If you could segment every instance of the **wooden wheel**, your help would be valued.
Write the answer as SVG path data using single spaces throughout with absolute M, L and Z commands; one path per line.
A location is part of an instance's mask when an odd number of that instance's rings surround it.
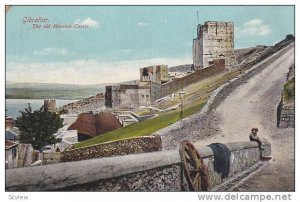
M 197 151 L 194 146 L 190 141 L 186 140 L 182 142 L 181 142 L 179 151 L 184 171 L 187 181 L 190 190 L 195 191 L 200 191 L 201 189 L 201 160 L 200 155 Z

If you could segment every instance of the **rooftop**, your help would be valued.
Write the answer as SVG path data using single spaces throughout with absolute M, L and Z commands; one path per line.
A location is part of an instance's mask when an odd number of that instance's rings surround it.
M 77 119 L 68 129 L 69 130 L 77 130 L 79 135 L 79 133 L 89 135 L 87 136 L 94 137 L 103 134 L 110 131 L 115 130 L 122 127 L 118 120 L 113 114 L 109 113 L 92 114 L 90 113 L 83 113 L 79 115 Z

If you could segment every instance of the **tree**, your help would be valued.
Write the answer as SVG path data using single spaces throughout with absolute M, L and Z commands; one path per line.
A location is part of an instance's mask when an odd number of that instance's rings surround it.
M 20 111 L 21 115 L 16 119 L 15 125 L 19 128 L 20 132 L 20 142 L 32 145 L 34 149 L 41 151 L 44 146 L 53 144 L 57 143 L 61 141 L 61 139 L 56 139 L 53 134 L 57 132 L 59 128 L 63 127 L 63 121 L 58 114 L 49 112 L 47 108 L 43 106 L 40 109 L 32 111 L 32 109 L 29 102 L 28 107 L 29 108 L 25 108 L 25 111 Z

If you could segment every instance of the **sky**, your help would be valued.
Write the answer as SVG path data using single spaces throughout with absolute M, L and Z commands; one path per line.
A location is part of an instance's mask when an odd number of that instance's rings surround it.
M 6 82 L 47 83 L 80 84 L 79 85 L 121 82 L 139 78 L 139 68 L 156 64 L 166 64 L 172 66 L 192 63 L 192 42 L 196 35 L 196 29 L 198 22 L 202 24 L 206 21 L 226 21 L 233 22 L 235 29 L 234 44 L 235 48 L 249 47 L 259 45 L 271 45 L 285 38 L 286 34 L 294 34 L 294 6 L 288 6 L 14 6 L 6 14 Z M 46 22 L 36 22 L 41 28 L 33 28 L 33 23 L 25 21 L 31 18 L 42 18 Z M 55 24 L 70 26 L 67 28 L 55 28 Z M 77 24 L 86 28 L 76 28 Z M 197 11 L 199 16 L 197 21 Z

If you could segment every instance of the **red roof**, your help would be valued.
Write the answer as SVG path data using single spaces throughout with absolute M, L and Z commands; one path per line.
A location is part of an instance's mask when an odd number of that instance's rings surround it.
M 95 114 L 87 113 L 80 113 L 76 121 L 67 129 L 70 130 L 77 130 L 79 135 L 79 133 L 81 133 L 93 137 L 103 134 L 107 132 L 115 130 L 122 127 L 122 126 L 118 120 L 113 114 L 109 113 L 102 113 L 94 115 Z

